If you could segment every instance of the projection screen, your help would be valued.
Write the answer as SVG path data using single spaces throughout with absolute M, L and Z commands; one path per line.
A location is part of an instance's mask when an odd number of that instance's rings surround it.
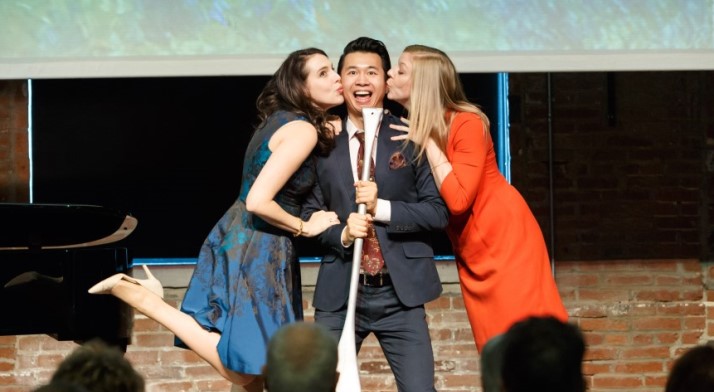
M 364 35 L 383 40 L 395 59 L 407 44 L 419 43 L 437 47 L 451 54 L 460 72 L 613 71 L 624 70 L 685 70 L 714 69 L 714 0 L 512 0 L 490 1 L 423 0 L 419 1 L 389 0 L 332 1 L 300 0 L 9 0 L 0 2 L 0 79 L 102 77 L 242 75 L 271 75 L 282 59 L 293 50 L 310 46 L 322 48 L 335 60 L 348 40 Z

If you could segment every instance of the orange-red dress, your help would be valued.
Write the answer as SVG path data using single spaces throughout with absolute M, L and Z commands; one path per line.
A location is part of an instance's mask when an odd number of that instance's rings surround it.
M 488 339 L 506 331 L 513 323 L 529 316 L 554 316 L 566 322 L 568 316 L 552 276 L 548 254 L 540 227 L 520 193 L 509 184 L 498 168 L 492 140 L 478 115 L 471 113 L 456 113 L 451 123 L 446 154 L 454 170 L 443 180 L 440 192 L 451 214 L 447 232 L 454 250 L 465 306 L 477 346 L 480 352 Z

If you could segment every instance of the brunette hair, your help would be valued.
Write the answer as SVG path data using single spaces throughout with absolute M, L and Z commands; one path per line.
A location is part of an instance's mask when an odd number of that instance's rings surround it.
M 284 326 L 275 333 L 268 344 L 267 361 L 264 370 L 266 390 L 272 392 L 334 392 L 338 376 L 337 369 L 337 342 L 322 325 L 313 323 L 297 322 Z
M 586 385 L 582 370 L 583 359 L 586 349 L 585 340 L 580 329 L 576 325 L 567 323 L 550 316 L 530 317 L 515 323 L 509 329 L 504 336 L 504 347 L 501 371 L 503 390 L 510 392 L 540 391 L 559 392 L 586 392 Z
M 693 347 L 676 360 L 669 374 L 665 389 L 665 392 L 709 392 L 714 390 L 714 343 L 710 343 Z
M 289 111 L 302 116 L 316 128 L 318 137 L 316 149 L 320 154 L 326 154 L 334 146 L 334 128 L 328 121 L 329 114 L 314 103 L 307 90 L 306 85 L 308 74 L 306 63 L 313 55 L 321 55 L 328 57 L 323 50 L 315 48 L 307 48 L 292 52 L 283 62 L 279 68 L 267 83 L 257 99 L 258 115 L 262 126 L 270 115 L 279 110 Z
M 96 339 L 88 342 L 77 348 L 59 364 L 51 378 L 50 385 L 63 384 L 72 384 L 81 386 L 93 392 L 145 392 L 145 382 L 143 378 L 134 368 L 119 349 L 108 345 L 102 341 Z

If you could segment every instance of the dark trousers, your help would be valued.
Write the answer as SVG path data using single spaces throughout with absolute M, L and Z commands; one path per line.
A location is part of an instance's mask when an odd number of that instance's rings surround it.
M 424 307 L 405 307 L 399 301 L 392 285 L 381 287 L 367 287 L 360 285 L 357 298 L 355 336 L 357 353 L 359 351 L 363 341 L 370 333 L 374 333 L 394 374 L 399 392 L 435 392 L 434 383 L 434 359 Z M 340 338 L 346 314 L 346 307 L 334 312 L 328 312 L 315 309 L 315 321 L 328 328 L 336 339 Z

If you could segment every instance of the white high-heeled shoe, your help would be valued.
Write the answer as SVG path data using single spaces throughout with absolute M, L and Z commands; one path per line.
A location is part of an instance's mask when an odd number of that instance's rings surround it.
M 91 287 L 88 291 L 91 294 L 110 294 L 112 289 L 119 281 L 123 280 L 140 285 L 162 298 L 163 298 L 163 288 L 159 280 L 155 278 L 146 265 L 141 265 L 147 275 L 148 279 L 137 279 L 122 273 L 119 273 L 105 279 Z

